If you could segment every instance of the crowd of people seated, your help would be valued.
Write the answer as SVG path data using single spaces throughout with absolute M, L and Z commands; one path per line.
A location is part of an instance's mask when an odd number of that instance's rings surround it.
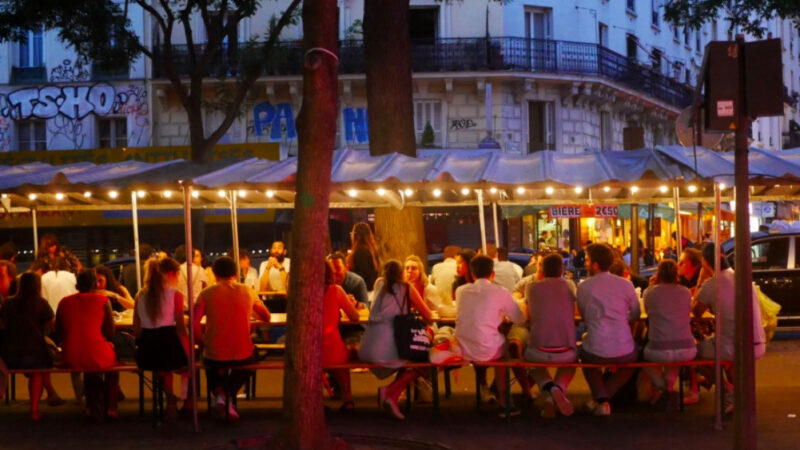
M 429 373 L 407 368 L 397 349 L 395 319 L 414 310 L 430 327 L 430 338 L 453 357 L 481 363 L 514 359 L 557 364 L 580 362 L 613 365 L 643 360 L 664 363 L 714 358 L 714 339 L 722 340 L 722 359 L 733 360 L 733 272 L 722 259 L 722 275 L 715 277 L 713 244 L 684 250 L 677 263 L 663 258 L 654 277 L 645 281 L 632 274 L 619 251 L 604 243 L 590 243 L 581 252 L 581 264 L 588 276 L 577 285 L 566 274 L 564 256 L 555 252 L 537 255 L 526 269 L 508 261 L 508 250 L 490 245 L 477 251 L 450 246 L 444 249 L 444 260 L 427 271 L 419 255 L 381 261 L 370 225 L 360 222 L 353 227 L 351 248 L 332 253 L 326 258 L 323 295 L 322 366 L 331 367 L 357 360 L 381 366 L 371 371 L 381 380 L 395 377 L 378 391 L 378 403 L 397 419 L 405 418 L 397 403 L 408 386 L 424 387 Z M 230 420 L 240 417 L 232 399 L 251 374 L 239 368 L 257 360 L 251 333 L 251 318 L 269 323 L 270 312 L 257 293 L 287 293 L 291 266 L 283 241 L 272 242 L 268 258 L 255 270 L 245 249 L 240 249 L 238 265 L 231 255 L 217 258 L 209 268 L 201 249 L 194 248 L 190 261 L 183 246 L 174 251 L 175 258 L 142 245 L 141 290 L 137 281 L 135 263 L 123 268 L 119 282 L 105 265 L 87 269 L 49 233 L 42 238 L 41 251 L 29 270 L 17 277 L 14 262 L 0 259 L 0 377 L 6 369 L 46 369 L 55 363 L 77 371 L 71 376 L 77 402 L 85 401 L 86 415 L 98 421 L 116 419 L 120 391 L 118 373 L 109 369 L 120 363 L 113 314 L 133 310 L 133 338 L 136 344 L 135 361 L 141 369 L 157 373 L 167 397 L 166 417 L 171 420 L 192 409 L 195 399 L 189 388 L 187 364 L 190 347 L 199 346 L 213 399 L 212 414 Z M 575 409 L 567 395 L 575 368 L 513 370 L 526 401 L 535 385 L 544 397 L 541 416 L 571 415 Z M 594 367 L 582 370 L 592 393 L 586 409 L 600 417 L 611 414 L 611 398 L 631 379 L 632 369 L 618 368 L 610 377 Z M 651 402 L 673 411 L 680 400 L 674 390 L 678 371 L 666 366 L 644 370 L 653 387 Z M 486 370 L 476 369 L 483 400 L 498 402 L 501 416 L 520 414 L 520 409 L 507 403 L 505 370 L 497 370 L 490 384 Z M 30 373 L 31 419 L 41 419 L 40 398 L 45 390 L 49 406 L 63 403 L 48 374 Z M 723 334 L 696 343 L 691 327 L 691 317 L 701 317 L 709 310 L 723 319 Z M 349 370 L 329 369 L 328 380 L 342 400 L 341 412 L 354 410 Z M 754 294 L 755 357 L 764 355 L 765 343 L 758 301 Z M 189 342 L 185 318 L 188 306 L 188 276 L 192 279 L 195 343 Z M 341 323 L 342 315 L 356 323 L 362 310 L 369 309 L 369 321 L 364 325 Z M 637 340 L 643 309 L 647 312 L 647 341 Z M 726 409 L 732 410 L 732 382 L 725 381 Z M 436 317 L 454 318 L 454 329 L 436 326 Z M 173 375 L 181 375 L 180 392 L 174 390 Z M 698 382 L 693 383 L 687 401 L 696 397 Z M 713 298 L 718 289 L 721 296 L 718 310 Z

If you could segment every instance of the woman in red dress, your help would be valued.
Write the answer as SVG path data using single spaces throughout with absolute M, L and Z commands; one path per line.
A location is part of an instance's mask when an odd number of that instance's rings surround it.
M 94 269 L 87 269 L 80 272 L 77 277 L 77 288 L 79 293 L 63 298 L 58 306 L 56 316 L 56 331 L 61 340 L 62 354 L 62 365 L 66 367 L 85 370 L 84 377 L 84 387 L 87 404 L 87 412 L 96 420 L 101 420 L 105 417 L 117 419 L 117 400 L 119 376 L 117 372 L 101 372 L 118 364 L 112 342 L 115 332 L 110 303 L 106 296 L 95 293 L 97 283 Z
M 323 368 L 333 365 L 344 364 L 349 360 L 349 352 L 342 339 L 339 329 L 339 325 L 341 314 L 342 309 L 352 321 L 358 321 L 359 315 L 344 291 L 336 282 L 332 265 L 330 261 L 326 259 L 325 266 L 325 288 L 323 300 Z M 341 411 L 351 411 L 354 407 L 352 400 L 350 384 L 350 375 L 348 369 L 339 369 L 328 371 L 340 386 L 343 400 Z

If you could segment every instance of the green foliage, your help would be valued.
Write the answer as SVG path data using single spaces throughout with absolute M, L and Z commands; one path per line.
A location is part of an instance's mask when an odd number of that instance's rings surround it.
M 432 126 L 430 122 L 427 120 L 421 137 L 420 144 L 423 147 L 433 147 L 435 140 L 435 134 Z
M 792 19 L 800 31 L 800 1 L 796 0 L 672 0 L 665 4 L 665 17 L 667 21 L 677 26 L 686 26 L 692 29 L 696 29 L 715 18 L 722 17 L 727 22 L 729 32 L 738 28 L 741 32 L 749 33 L 759 38 L 763 38 L 767 30 L 766 25 L 767 21 L 775 18 Z
M 363 21 L 360 19 L 355 19 L 351 24 L 345 31 L 345 39 L 354 39 L 363 38 Z

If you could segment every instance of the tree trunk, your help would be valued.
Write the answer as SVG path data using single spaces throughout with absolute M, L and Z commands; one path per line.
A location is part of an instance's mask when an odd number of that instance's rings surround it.
M 381 260 L 396 259 L 402 261 L 409 255 L 418 255 L 425 263 L 427 255 L 424 226 L 422 216 L 422 209 L 418 207 L 405 207 L 402 211 L 391 207 L 375 208 L 375 228 L 380 252 Z
M 291 247 L 295 255 L 303 255 L 293 260 L 287 311 L 286 359 L 283 396 L 284 426 L 277 443 L 280 448 L 311 449 L 330 447 L 332 443 L 326 429 L 322 401 L 322 300 L 324 284 L 324 257 L 329 234 L 328 221 L 331 167 L 336 134 L 338 82 L 338 59 L 328 52 L 337 52 L 337 4 L 335 0 L 304 0 L 302 18 L 306 55 L 304 63 L 303 101 L 297 124 L 299 147 L 295 208 Z
M 414 129 L 413 114 L 411 55 L 411 45 L 409 27 L 409 0 L 366 0 L 364 4 L 364 14 L 363 25 L 366 61 L 366 82 L 368 106 L 368 119 L 370 150 L 371 155 L 381 155 L 395 152 L 416 157 L 416 142 Z

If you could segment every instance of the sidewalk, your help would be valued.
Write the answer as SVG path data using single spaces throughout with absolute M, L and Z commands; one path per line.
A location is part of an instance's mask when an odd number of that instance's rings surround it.
M 671 421 L 647 405 L 617 408 L 609 418 L 597 418 L 581 412 L 579 407 L 588 399 L 588 391 L 581 375 L 577 375 L 567 394 L 578 410 L 572 417 L 546 421 L 540 418 L 535 408 L 506 423 L 497 418 L 495 407 L 486 406 L 481 414 L 475 413 L 472 370 L 460 370 L 453 398 L 441 402 L 442 417 L 434 418 L 430 406 L 417 406 L 406 421 L 397 421 L 378 411 L 375 400 L 376 380 L 370 373 L 353 373 L 356 411 L 352 414 L 331 413 L 327 415 L 330 432 L 353 436 L 376 436 L 414 441 L 419 445 L 399 444 L 395 447 L 380 446 L 376 441 L 353 439 L 355 448 L 429 448 L 436 444 L 455 449 L 567 449 L 574 448 L 597 449 L 732 449 L 730 417 L 726 419 L 724 432 L 713 431 L 713 394 L 703 391 L 700 404 L 687 407 L 686 411 Z M 234 424 L 221 424 L 209 419 L 201 402 L 201 433 L 194 433 L 189 422 L 181 422 L 154 429 L 149 418 L 137 416 L 138 401 L 130 396 L 136 393 L 135 378 L 123 375 L 123 389 L 130 397 L 121 405 L 120 422 L 99 425 L 89 423 L 81 416 L 81 407 L 72 403 L 56 408 L 43 406 L 44 419 L 39 423 L 28 421 L 28 402 L 22 399 L 9 406 L 0 405 L 0 447 L 4 449 L 40 448 L 66 449 L 111 448 L 118 450 L 131 448 L 208 449 L 234 448 L 233 439 L 263 437 L 275 432 L 280 422 L 281 373 L 263 371 L 258 379 L 259 397 L 256 401 L 240 401 L 241 421 Z M 759 448 L 772 450 L 798 448 L 800 441 L 800 417 L 800 398 L 800 341 L 777 341 L 770 344 L 766 357 L 757 363 L 759 431 Z M 54 377 L 58 391 L 65 397 L 72 395 L 67 376 Z M 18 376 L 18 398 L 26 398 L 26 381 Z M 337 402 L 326 402 L 335 410 Z

